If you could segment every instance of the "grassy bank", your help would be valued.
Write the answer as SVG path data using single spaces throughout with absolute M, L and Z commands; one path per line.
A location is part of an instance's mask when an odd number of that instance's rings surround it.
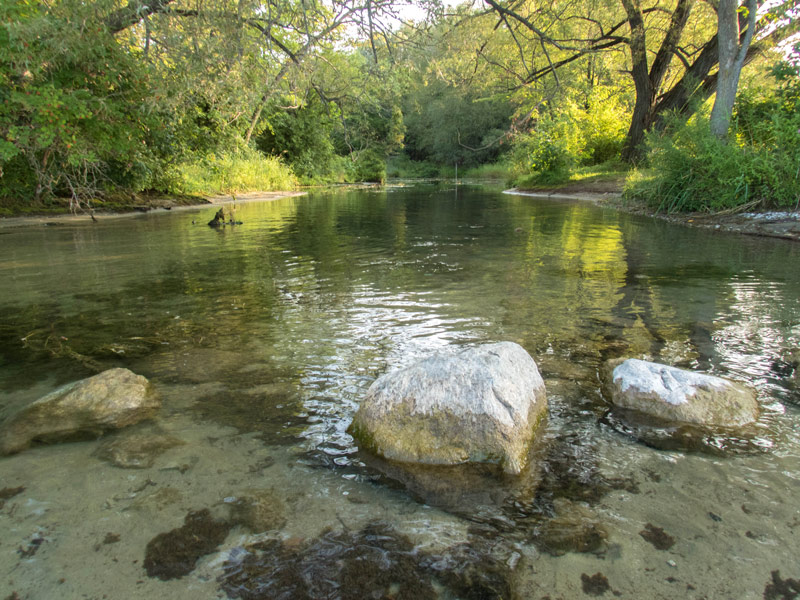
M 205 202 L 207 197 L 252 191 L 262 191 L 295 190 L 298 185 L 297 180 L 290 168 L 274 157 L 266 157 L 255 151 L 240 151 L 236 153 L 208 156 L 196 161 L 180 163 L 171 168 L 163 178 L 163 189 L 138 191 L 128 190 L 116 190 L 96 194 L 91 200 L 82 203 L 77 211 L 123 212 L 199 204 Z M 67 214 L 73 210 L 69 198 L 51 197 L 38 201 L 16 197 L 0 197 L 0 217 L 51 215 Z

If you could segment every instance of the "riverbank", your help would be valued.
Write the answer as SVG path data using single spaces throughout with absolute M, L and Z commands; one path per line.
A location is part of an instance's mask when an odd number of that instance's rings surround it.
M 229 195 L 218 195 L 207 197 L 181 197 L 155 196 L 138 199 L 129 205 L 118 204 L 111 208 L 98 208 L 92 211 L 84 211 L 76 214 L 63 212 L 20 215 L 0 218 L 0 228 L 36 225 L 53 226 L 67 223 L 84 222 L 94 220 L 98 221 L 110 218 L 121 218 L 130 217 L 153 211 L 196 210 L 232 203 L 235 198 Z M 305 191 L 273 191 L 271 192 L 249 192 L 236 195 L 235 202 L 240 204 L 275 200 L 281 198 L 305 195 Z
M 679 213 L 673 214 L 657 213 L 642 203 L 623 199 L 622 194 L 623 181 L 606 181 L 584 182 L 579 181 L 553 188 L 521 189 L 508 190 L 504 193 L 534 197 L 561 198 L 586 201 L 631 213 L 644 215 L 681 225 L 750 235 L 800 241 L 800 210 L 786 211 L 698 213 Z

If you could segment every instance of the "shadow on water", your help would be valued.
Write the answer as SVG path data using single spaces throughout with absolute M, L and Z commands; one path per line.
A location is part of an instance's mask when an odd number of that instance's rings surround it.
M 616 407 L 608 410 L 601 420 L 602 423 L 617 432 L 630 437 L 647 446 L 658 450 L 688 452 L 699 452 L 721 457 L 765 453 L 773 448 L 774 442 L 767 437 L 764 428 L 753 425 L 734 429 L 701 427 L 686 423 L 669 422 L 657 419 L 637 411 Z

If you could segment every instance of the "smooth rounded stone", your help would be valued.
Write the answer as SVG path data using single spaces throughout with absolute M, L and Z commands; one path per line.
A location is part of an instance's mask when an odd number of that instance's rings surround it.
M 153 466 L 157 457 L 169 449 L 185 443 L 156 426 L 149 426 L 127 430 L 102 441 L 93 454 L 99 458 L 121 468 L 148 468 Z
M 759 408 L 755 391 L 743 384 L 709 375 L 636 359 L 618 359 L 606 362 L 603 369 L 604 390 L 607 397 L 614 405 L 642 412 L 661 419 L 697 424 L 706 426 L 739 427 L 756 421 L 759 415 Z
M 608 530 L 600 521 L 597 515 L 589 508 L 562 498 L 554 499 L 556 515 L 544 525 L 541 536 L 541 542 L 544 550 L 553 555 L 559 556 L 569 552 L 587 553 L 600 551 L 605 548 L 608 537 Z
M 384 374 L 371 385 L 348 430 L 363 447 L 386 459 L 409 463 L 456 465 L 468 462 L 499 463 L 508 474 L 519 474 L 524 467 L 537 427 L 546 414 L 547 404 L 544 383 L 535 362 L 521 346 L 512 342 L 501 342 L 467 349 L 455 354 L 437 354 L 408 367 Z
M 160 406 L 160 400 L 153 392 L 147 379 L 124 368 L 114 368 L 89 378 L 66 385 L 21 409 L 0 425 L 0 454 L 11 454 L 24 450 L 34 441 L 51 442 L 74 438 L 80 434 L 98 435 L 104 431 L 126 427 L 153 416 Z
M 234 522 L 239 523 L 255 533 L 259 533 L 282 528 L 286 522 L 286 508 L 284 502 L 272 489 L 251 489 L 246 491 L 240 496 L 227 500 L 231 505 L 231 517 Z

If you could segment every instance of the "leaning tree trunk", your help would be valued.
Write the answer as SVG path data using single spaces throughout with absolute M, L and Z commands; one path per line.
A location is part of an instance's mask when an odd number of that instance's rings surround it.
M 747 29 L 744 39 L 740 42 L 740 37 L 737 0 L 720 0 L 718 11 L 719 69 L 716 96 L 710 119 L 710 128 L 713 135 L 720 139 L 726 139 L 738 87 L 739 78 L 753 35 L 755 25 L 757 6 L 756 0 L 747 0 Z
M 634 162 L 641 156 L 644 134 L 648 127 L 648 120 L 653 92 L 648 70 L 647 51 L 643 16 L 641 12 L 638 0 L 621 0 L 627 13 L 630 29 L 630 40 L 629 44 L 632 62 L 632 75 L 634 82 L 636 94 L 636 100 L 629 130 L 626 137 L 622 155 L 623 159 L 628 162 Z

